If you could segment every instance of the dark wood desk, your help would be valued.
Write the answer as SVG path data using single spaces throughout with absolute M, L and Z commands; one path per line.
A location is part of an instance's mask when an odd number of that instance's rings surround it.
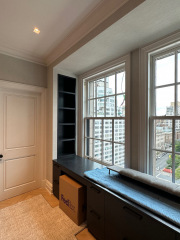
M 178 226 L 176 226 L 157 215 L 130 201 L 89 180 L 84 176 L 84 172 L 98 168 L 103 168 L 104 166 L 90 160 L 73 155 L 70 156 L 62 157 L 62 159 L 53 160 L 53 194 L 59 199 L 59 175 L 66 174 L 86 187 L 87 191 L 87 223 L 89 231 L 99 240 L 146 240 L 180 240 L 180 230 Z

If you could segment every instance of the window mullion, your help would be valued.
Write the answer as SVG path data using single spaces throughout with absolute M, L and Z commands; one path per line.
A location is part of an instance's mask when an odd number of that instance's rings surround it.
M 178 110 L 177 97 L 178 99 L 177 92 L 178 94 L 177 89 L 177 52 L 175 52 L 175 70 L 174 68 L 175 74 L 175 107 L 174 105 L 175 109 L 174 114 L 175 116 L 178 115 Z
M 114 165 L 114 119 L 112 119 L 112 165 Z
M 106 117 L 106 77 L 104 77 L 104 96 L 105 94 L 104 101 L 104 117 Z
M 95 123 L 94 125 L 95 120 L 93 118 L 92 122 L 93 120 L 93 127 L 92 125 L 93 131 L 93 136 L 92 143 L 93 141 L 92 145 L 93 145 L 92 158 L 94 159 L 95 143 L 94 137 L 95 133 L 94 135 Z
M 115 117 L 117 117 L 117 72 L 115 75 Z
M 103 141 L 104 137 L 104 120 L 102 118 L 102 139 Z M 102 146 L 101 145 L 102 149 L 102 157 L 101 161 L 103 162 L 104 156 L 104 150 L 103 143 L 105 142 L 102 141 Z
M 172 182 L 175 183 L 175 119 L 173 119 L 172 128 Z

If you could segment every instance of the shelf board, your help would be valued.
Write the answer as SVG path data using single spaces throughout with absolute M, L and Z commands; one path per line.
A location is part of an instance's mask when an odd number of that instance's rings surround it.
M 75 108 L 63 107 L 59 107 L 59 110 L 77 110 Z
M 59 141 L 74 141 L 76 139 L 74 138 L 62 138 L 64 139 L 59 139 Z
M 58 90 L 60 91 L 57 92 L 65 94 L 70 94 L 75 95 L 75 93 L 74 92 L 62 91 Z
M 57 123 L 60 125 L 75 125 L 75 123 Z

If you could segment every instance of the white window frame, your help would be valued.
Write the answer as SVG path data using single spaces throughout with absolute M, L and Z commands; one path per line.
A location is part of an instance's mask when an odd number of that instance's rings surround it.
M 150 98 L 150 81 L 152 74 L 150 64 L 151 66 L 152 57 L 153 55 L 161 53 L 173 48 L 176 48 L 180 43 L 180 31 L 179 31 L 167 36 L 145 47 L 140 50 L 140 74 L 139 87 L 140 85 L 139 94 L 139 100 L 140 106 L 139 115 L 140 119 L 139 124 L 139 137 L 140 135 L 139 142 L 140 152 L 138 164 L 139 168 L 139 171 L 149 173 L 147 174 L 152 174 L 152 171 L 150 155 L 149 148 L 150 150 L 150 135 L 149 126 Z
M 87 93 L 85 89 L 86 87 L 86 82 L 90 80 L 97 79 L 98 79 L 101 73 L 105 74 L 105 75 L 116 72 L 117 71 L 122 68 L 122 64 L 124 67 L 126 74 L 126 82 L 125 80 L 126 86 L 125 85 L 126 91 L 126 103 L 125 110 L 126 114 L 125 133 L 125 167 L 130 167 L 130 55 L 125 55 L 127 56 L 122 57 L 103 65 L 84 74 L 79 77 L 79 90 L 81 87 L 81 93 L 79 97 L 81 100 L 81 107 L 83 111 L 81 109 L 81 115 L 80 113 L 79 119 L 81 119 L 80 124 L 81 126 L 78 131 L 79 135 L 78 136 L 78 144 L 80 144 L 82 149 L 79 153 L 78 155 L 85 157 L 85 122 L 84 120 L 87 115 L 86 114 L 87 105 L 86 97 Z M 109 117 L 109 119 L 111 118 L 112 119 L 114 117 Z M 80 146 L 78 148 L 80 151 Z M 100 119 L 104 119 L 102 118 L 100 117 Z M 121 118 L 116 118 L 119 119 Z

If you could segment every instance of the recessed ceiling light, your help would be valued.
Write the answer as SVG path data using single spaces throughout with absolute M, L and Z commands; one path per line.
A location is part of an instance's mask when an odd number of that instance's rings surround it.
M 40 32 L 40 31 L 36 26 L 33 31 L 34 33 L 39 34 Z

